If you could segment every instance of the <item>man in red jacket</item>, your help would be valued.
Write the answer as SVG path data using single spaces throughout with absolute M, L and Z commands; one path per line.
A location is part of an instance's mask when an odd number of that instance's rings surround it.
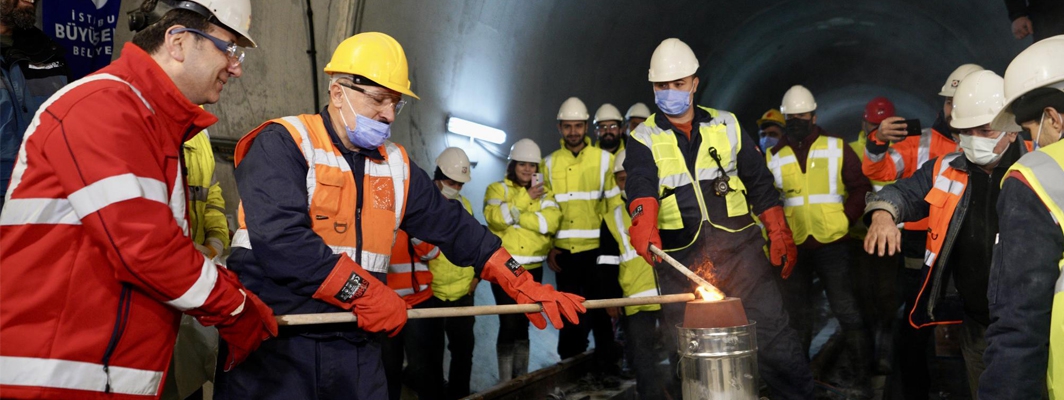
M 185 184 L 181 175 L 181 143 L 218 119 L 196 105 L 216 102 L 226 81 L 241 75 L 242 48 L 256 46 L 247 34 L 250 22 L 250 0 L 214 0 L 209 8 L 194 0 L 180 1 L 157 22 L 138 32 L 113 64 L 60 90 L 42 106 L 26 133 L 0 219 L 0 371 L 0 391 L 4 398 L 72 398 L 143 399 L 158 398 L 173 348 L 181 312 L 197 317 L 204 326 L 216 326 L 229 348 L 222 368 L 231 369 L 277 330 L 271 311 L 229 271 L 216 265 L 197 251 L 189 237 Z

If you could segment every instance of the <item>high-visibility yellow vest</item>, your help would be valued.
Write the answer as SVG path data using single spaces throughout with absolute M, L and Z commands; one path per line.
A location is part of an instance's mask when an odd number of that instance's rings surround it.
M 561 211 L 552 194 L 547 189 L 539 199 L 532 199 L 528 194 L 527 189 L 507 179 L 490 184 L 486 190 L 485 196 L 484 215 L 489 229 L 502 239 L 503 247 L 527 270 L 541 267 L 551 248 L 552 237 L 559 227 Z M 519 218 L 515 219 L 511 211 L 512 207 L 520 211 Z
M 754 226 L 750 208 L 746 200 L 746 186 L 738 176 L 737 157 L 741 147 L 741 129 L 733 113 L 699 106 L 711 116 L 711 120 L 699 123 L 697 133 L 702 136 L 695 164 L 695 176 L 688 170 L 684 155 L 679 148 L 675 131 L 663 129 L 656 124 L 656 115 L 653 115 L 631 133 L 633 139 L 651 151 L 658 170 L 659 186 L 659 208 L 658 225 L 666 252 L 685 248 L 693 244 L 700 234 L 703 220 L 718 229 L 730 232 L 737 232 Z M 731 189 L 724 197 L 726 215 L 715 209 L 711 212 L 707 204 L 708 199 L 703 195 L 703 185 L 710 186 L 720 174 L 720 169 L 711 154 L 711 148 L 719 156 L 721 166 L 729 178 L 728 185 Z
M 221 242 L 224 247 L 228 247 L 230 242 L 228 222 L 225 215 L 225 203 L 220 185 L 215 178 L 215 158 L 211 147 L 209 134 L 205 129 L 183 144 L 183 154 L 187 171 L 186 179 L 188 186 L 190 235 L 195 243 L 204 244 L 207 238 L 215 238 Z
M 540 169 L 544 174 L 544 185 L 554 196 L 562 211 L 560 227 L 555 236 L 554 246 L 574 253 L 598 248 L 601 219 L 608 207 L 623 204 L 612 171 L 614 155 L 591 145 L 590 138 L 585 137 L 585 146 L 576 156 L 562 144 L 561 148 L 546 157 Z
M 772 172 L 776 188 L 783 193 L 785 214 L 796 244 L 803 244 L 810 235 L 821 243 L 831 243 L 845 236 L 848 232 L 849 223 L 844 211 L 844 201 L 847 193 L 842 178 L 843 154 L 845 144 L 842 139 L 820 135 L 810 147 L 806 161 L 806 169 L 803 173 L 791 146 L 784 146 L 777 154 L 770 149 L 766 156 L 769 168 Z
M 660 295 L 652 266 L 646 262 L 644 258 L 638 255 L 631 245 L 628 230 L 631 226 L 631 218 L 624 206 L 619 206 L 603 218 L 610 232 L 618 244 L 620 252 L 618 281 L 625 297 L 641 297 Z M 629 306 L 624 307 L 626 315 L 632 315 L 641 311 L 651 311 L 660 310 L 660 305 L 650 304 L 651 305 Z
M 1061 221 L 1064 221 L 1064 193 L 1060 188 L 1064 178 L 1064 144 L 1058 142 L 1023 157 L 1012 166 L 1009 171 L 1017 171 L 1024 176 L 1033 190 L 1046 206 L 1061 228 Z M 1048 391 L 1051 399 L 1064 397 L 1064 284 L 1064 253 L 1058 264 L 1058 268 L 1062 268 L 1056 287 L 1051 315 L 1051 325 L 1047 374 Z
M 448 301 L 454 301 L 459 299 L 468 294 L 469 289 L 475 273 L 473 267 L 467 267 L 457 266 L 447 259 L 446 255 L 442 253 L 436 258 L 428 261 L 429 270 L 432 274 L 432 280 L 431 287 L 434 296 L 440 299 Z M 459 196 L 463 206 L 468 213 L 472 215 L 472 208 L 468 200 L 463 196 Z

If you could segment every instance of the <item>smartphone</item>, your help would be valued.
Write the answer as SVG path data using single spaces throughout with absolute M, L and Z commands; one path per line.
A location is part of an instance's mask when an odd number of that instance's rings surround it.
M 908 119 L 900 122 L 906 124 L 906 136 L 920 136 L 922 133 L 922 129 L 921 124 L 919 119 Z
M 534 173 L 532 179 L 532 186 L 536 186 L 542 184 L 543 182 L 543 174 L 541 173 Z

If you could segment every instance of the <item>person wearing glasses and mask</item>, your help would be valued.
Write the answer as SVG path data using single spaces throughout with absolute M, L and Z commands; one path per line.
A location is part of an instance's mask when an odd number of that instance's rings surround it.
M 215 399 L 282 399 L 305 398 L 387 399 L 388 393 L 381 355 L 380 333 L 396 334 L 406 325 L 408 304 L 384 284 L 397 228 L 437 247 L 456 265 L 472 266 L 475 276 L 500 285 L 517 303 L 540 304 L 555 327 L 561 328 L 564 319 L 574 324 L 584 310 L 581 297 L 562 293 L 538 283 L 501 246 L 501 241 L 456 202 L 446 199 L 430 177 L 410 159 L 403 146 L 389 141 L 391 125 L 404 105 L 403 95 L 413 97 L 406 55 L 396 39 L 375 31 L 351 36 L 340 43 L 323 71 L 330 75 L 327 105 L 318 113 L 271 119 L 241 138 L 235 150 L 236 179 L 242 202 L 238 212 L 239 228 L 233 239 L 229 267 L 279 315 L 352 311 L 358 323 L 282 327 L 276 340 L 271 340 L 242 365 L 216 377 Z M 547 321 L 539 312 L 526 315 L 538 328 L 545 328 Z

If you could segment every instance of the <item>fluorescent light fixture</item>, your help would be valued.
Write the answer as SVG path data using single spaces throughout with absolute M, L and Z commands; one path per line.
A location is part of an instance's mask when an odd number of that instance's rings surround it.
M 447 124 L 447 131 L 457 134 L 497 144 L 503 144 L 506 140 L 506 133 L 501 130 L 459 118 L 453 117 L 448 117 Z

